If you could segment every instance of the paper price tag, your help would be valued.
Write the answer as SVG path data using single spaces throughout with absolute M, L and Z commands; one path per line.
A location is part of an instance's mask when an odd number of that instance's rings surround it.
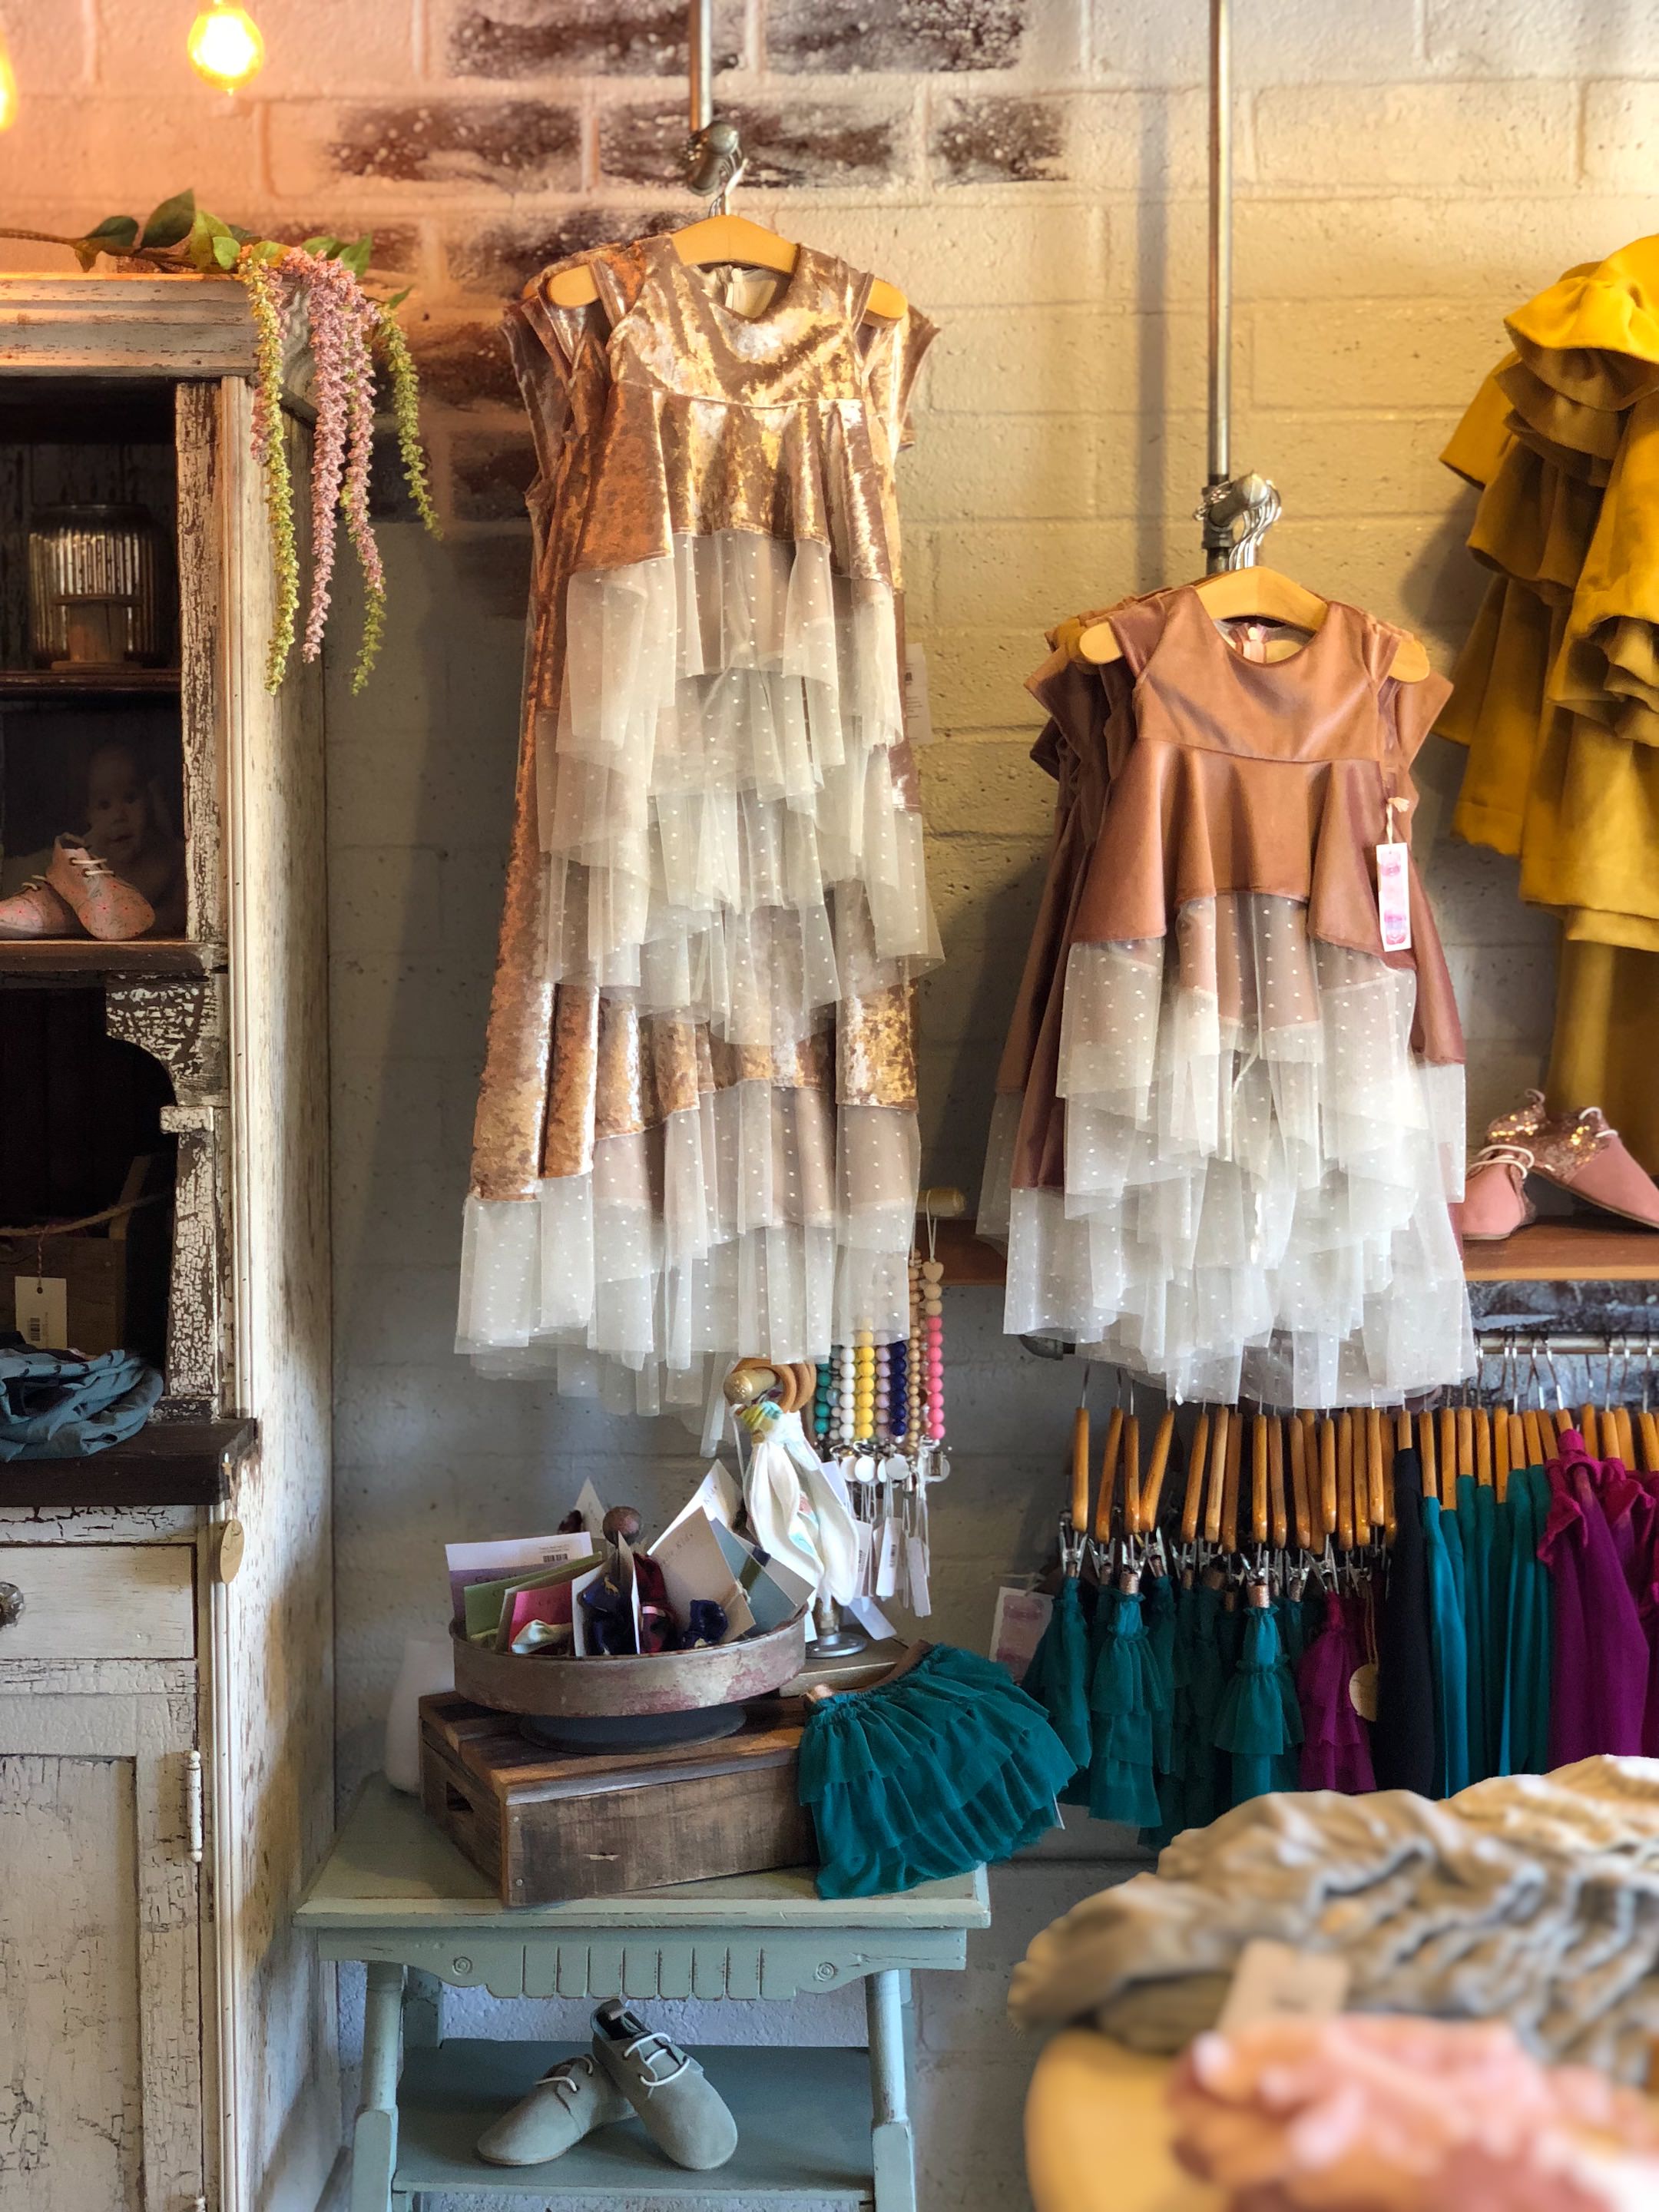
M 898 1523 L 891 1515 L 887 1515 L 880 1524 L 877 1543 L 873 1595 L 879 1600 L 895 1596 L 897 1588 L 900 1532 Z
M 912 1532 L 907 1538 L 907 1577 L 910 1610 L 919 1618 L 927 1618 L 931 1613 L 928 1547 L 925 1539 Z
M 29 1276 L 15 1278 L 15 1325 L 18 1333 L 31 1348 L 69 1349 L 70 1343 L 67 1322 L 67 1279 Z
M 1376 848 L 1379 914 L 1382 946 L 1387 952 L 1408 951 L 1412 945 L 1409 888 L 1409 847 L 1401 842 L 1388 842 Z
M 868 1591 L 870 1585 L 871 1565 L 874 1531 L 872 1523 L 864 1520 L 858 1520 L 854 1522 L 857 1551 L 857 1578 L 860 1590 Z
M 990 1656 L 1019 1682 L 1026 1673 L 1053 1612 L 1054 1599 L 1043 1594 L 1005 1585 L 999 1590 L 993 1626 Z
M 1222 2034 L 1234 2033 L 1262 2020 L 1279 2018 L 1326 2018 L 1342 2011 L 1351 1983 L 1349 1961 L 1337 1955 L 1304 1952 L 1270 1940 L 1255 1939 L 1244 1945 L 1216 2027 Z

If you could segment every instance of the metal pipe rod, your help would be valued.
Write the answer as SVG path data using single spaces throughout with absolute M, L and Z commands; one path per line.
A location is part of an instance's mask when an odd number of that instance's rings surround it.
M 713 118 L 713 0 L 689 0 L 689 114 L 690 131 L 694 137 L 709 125 Z
M 1552 1355 L 1566 1358 L 1604 1357 L 1611 1347 L 1621 1354 L 1646 1355 L 1650 1342 L 1648 1333 L 1613 1331 L 1605 1335 L 1560 1334 L 1524 1329 L 1481 1333 L 1476 1340 L 1480 1357 L 1484 1360 L 1501 1358 L 1513 1348 L 1523 1357 L 1534 1346 Z
M 1231 0 L 1211 0 L 1210 15 L 1208 479 L 1212 488 L 1224 483 L 1231 476 L 1231 381 L 1232 306 L 1232 167 Z

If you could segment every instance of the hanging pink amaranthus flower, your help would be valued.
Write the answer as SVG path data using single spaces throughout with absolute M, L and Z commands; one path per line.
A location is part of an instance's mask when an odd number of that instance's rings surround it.
M 254 404 L 254 450 L 264 468 L 279 574 L 279 606 L 266 682 L 276 689 L 292 646 L 298 598 L 297 563 L 285 449 L 281 432 L 281 340 L 293 316 L 305 313 L 314 370 L 313 397 L 316 412 L 312 470 L 312 583 L 301 655 L 307 663 L 319 659 L 331 600 L 337 514 L 342 514 L 364 579 L 366 620 L 352 689 L 361 690 L 374 661 L 383 629 L 386 591 L 384 569 L 369 512 L 375 398 L 374 346 L 387 342 L 388 311 L 363 292 L 354 272 L 335 257 L 291 246 L 244 249 L 236 270 L 249 291 L 259 335 L 259 372 Z M 402 444 L 410 446 L 402 417 L 407 410 L 398 347 L 392 351 Z M 424 521 L 434 526 L 428 504 L 417 501 Z

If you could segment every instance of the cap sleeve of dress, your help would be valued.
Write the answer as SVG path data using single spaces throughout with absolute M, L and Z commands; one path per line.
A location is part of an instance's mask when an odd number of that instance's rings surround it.
M 1406 765 L 1411 765 L 1451 695 L 1451 684 L 1437 672 L 1433 672 L 1417 682 L 1407 683 L 1390 678 L 1386 681 L 1383 702 Z
M 1159 592 L 1129 600 L 1112 610 L 1107 617 L 1120 646 L 1123 663 L 1133 678 L 1139 679 L 1163 636 L 1174 595 L 1169 592 Z
M 553 479 L 558 454 L 569 429 L 574 392 L 587 370 L 598 367 L 612 325 L 636 298 L 644 268 L 635 246 L 622 245 L 592 247 L 548 265 L 526 284 L 520 299 L 507 309 L 502 330 L 528 416 L 538 461 L 538 476 L 527 495 L 532 509 Z M 576 307 L 560 307 L 550 295 L 550 279 L 577 266 L 592 270 L 597 294 L 595 301 Z
M 896 321 L 872 331 L 867 341 L 865 360 L 866 383 L 872 404 L 887 424 L 890 449 L 895 453 L 914 441 L 909 412 L 916 377 L 926 354 L 939 334 L 937 325 L 914 307 Z

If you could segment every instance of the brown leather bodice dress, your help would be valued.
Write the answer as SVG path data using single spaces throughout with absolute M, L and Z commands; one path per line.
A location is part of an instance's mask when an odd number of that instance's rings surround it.
M 1246 659 L 1184 586 L 1126 603 L 1109 614 L 1122 659 L 1099 671 L 1064 665 L 1064 647 L 1032 680 L 1054 716 L 1038 750 L 1068 762 L 1048 890 L 1001 1074 L 981 1219 L 1009 1242 L 1007 1328 L 1066 1336 L 1183 1395 L 1321 1406 L 1365 1401 L 1462 1376 L 1473 1360 L 1467 1297 L 1446 1202 L 1458 1190 L 1462 1154 L 1462 1039 L 1445 963 L 1427 901 L 1410 871 L 1411 951 L 1382 950 L 1374 852 L 1388 834 L 1389 801 L 1404 837 L 1414 800 L 1409 766 L 1445 693 L 1438 678 L 1407 687 L 1389 675 L 1401 633 L 1341 603 L 1288 659 Z

